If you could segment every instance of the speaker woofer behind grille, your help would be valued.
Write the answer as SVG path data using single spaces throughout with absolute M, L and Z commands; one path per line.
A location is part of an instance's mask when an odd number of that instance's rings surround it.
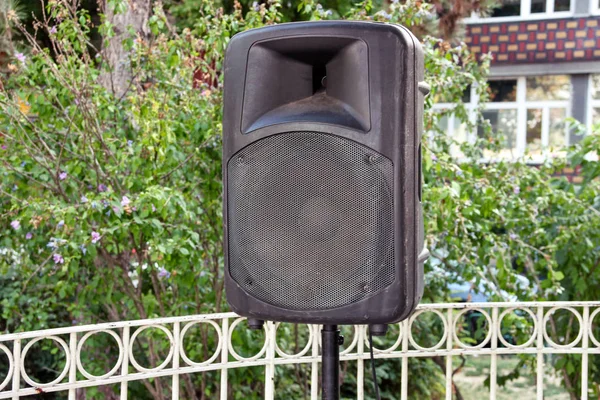
M 319 132 L 288 132 L 258 140 L 238 152 L 228 161 L 228 221 L 229 271 L 231 276 L 246 292 L 267 303 L 287 309 L 302 310 L 319 310 L 336 308 L 363 300 L 390 285 L 395 278 L 393 219 L 393 164 L 389 159 L 367 147 L 347 139 Z

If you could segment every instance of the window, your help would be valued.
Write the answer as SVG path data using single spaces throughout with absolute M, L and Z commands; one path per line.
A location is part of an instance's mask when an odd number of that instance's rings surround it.
M 491 17 L 495 18 L 499 17 L 520 16 L 521 14 L 521 0 L 504 0 L 499 3 L 499 7 L 493 9 Z
M 600 0 L 590 0 L 591 13 L 596 14 L 600 14 Z
M 591 74 L 590 91 L 590 102 L 589 100 L 590 108 L 588 114 L 589 115 L 590 129 L 592 125 L 600 124 L 600 74 Z
M 498 7 L 494 8 L 488 18 L 516 19 L 525 18 L 535 19 L 538 18 L 545 18 L 551 15 L 563 16 L 571 14 L 571 7 L 575 0 L 500 0 Z M 477 21 L 481 19 L 477 14 L 466 21 Z M 600 2 L 600 0 L 590 0 L 593 2 Z
M 568 130 L 564 120 L 568 117 L 570 100 L 570 77 L 566 75 L 546 75 L 548 76 L 524 77 L 489 81 L 490 102 L 486 104 L 486 108 L 482 115 L 490 122 L 493 136 L 501 140 L 503 149 L 499 153 L 484 152 L 484 159 L 514 159 L 525 156 L 527 160 L 540 161 L 549 155 L 559 154 L 568 143 Z M 440 121 L 440 127 L 444 129 L 458 141 L 467 140 L 472 135 L 451 116 Z M 600 119 L 600 75 L 598 75 L 594 95 L 598 98 L 596 114 Z M 471 96 L 471 102 L 467 107 L 472 111 L 477 106 L 474 91 Z M 446 103 L 433 106 L 439 109 L 449 109 L 453 105 Z M 482 135 L 483 131 L 478 129 L 477 135 Z

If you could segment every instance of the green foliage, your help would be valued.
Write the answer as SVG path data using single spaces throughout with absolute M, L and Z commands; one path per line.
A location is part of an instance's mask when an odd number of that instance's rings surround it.
M 168 18 L 158 6 L 149 21 L 152 38 L 126 40 L 129 59 L 125 60 L 134 78 L 127 92 L 120 98 L 98 82 L 109 72 L 89 38 L 95 33 L 91 15 L 83 8 L 73 8 L 67 0 L 48 1 L 47 19 L 37 25 L 52 42 L 44 47 L 24 29 L 20 29 L 32 49 L 5 77 L 0 95 L 0 202 L 3 211 L 0 220 L 0 326 L 6 331 L 20 331 L 82 323 L 223 311 L 220 149 L 223 54 L 230 38 L 238 32 L 291 19 L 287 5 L 274 1 L 258 4 L 233 4 L 227 13 L 208 0 L 196 1 L 197 17 L 174 34 Z M 423 145 L 424 203 L 427 239 L 432 256 L 426 267 L 426 302 L 449 300 L 448 283 L 465 280 L 485 289 L 492 299 L 549 299 L 582 300 L 599 298 L 600 275 L 595 272 L 600 260 L 599 162 L 585 156 L 600 149 L 599 133 L 584 138 L 571 152 L 569 163 L 582 166 L 586 180 L 580 187 L 552 175 L 567 164 L 563 161 L 549 162 L 535 169 L 523 162 L 485 164 L 478 161 L 484 149 L 493 151 L 500 145 L 479 113 L 471 120 L 461 99 L 465 90 L 474 86 L 480 99 L 487 100 L 486 75 L 490 59 L 476 61 L 463 43 L 454 46 L 427 34 L 437 26 L 432 6 L 419 1 L 393 2 L 383 12 L 375 1 L 331 3 L 334 11 L 311 0 L 293 1 L 294 12 L 309 20 L 339 17 L 404 24 L 421 37 L 425 53 L 426 79 L 432 88 L 425 117 L 428 138 Z M 409 381 L 409 390 L 417 398 L 436 398 L 443 390 L 443 361 L 435 359 L 410 362 L 410 375 L 423 377 Z M 229 371 L 234 398 L 259 398 L 264 387 L 262 370 L 247 368 Z M 473 143 L 457 144 L 438 128 L 440 118 L 451 112 L 471 129 L 481 126 L 483 134 Z M 307 394 L 308 369 L 294 368 L 280 370 L 277 377 L 287 398 L 301 398 Z M 206 359 L 216 339 L 209 325 L 194 327 L 185 351 L 192 360 Z M 183 377 L 188 397 L 214 398 L 219 389 L 213 376 L 203 374 Z M 398 398 L 400 366 L 378 360 L 377 367 L 385 398 Z M 98 337 L 88 343 L 88 354 L 99 360 L 95 368 L 102 372 L 115 352 L 103 352 L 112 343 L 110 337 Z M 141 364 L 153 366 L 164 350 L 159 331 L 144 336 L 138 341 L 150 356 Z M 235 347 L 257 352 L 261 333 L 239 328 L 232 334 Z M 416 341 L 431 344 L 439 337 L 439 322 L 417 320 Z M 158 382 L 132 385 L 136 398 L 164 398 L 169 390 Z M 300 328 L 283 325 L 284 349 L 298 349 L 305 337 Z M 507 335 L 519 340 L 528 329 L 528 319 L 518 315 L 510 317 Z M 467 322 L 460 335 L 478 342 L 485 328 L 479 321 Z M 575 385 L 576 360 L 559 361 L 555 366 Z M 440 96 L 457 107 L 436 113 L 429 106 Z M 564 338 L 568 324 L 561 320 L 551 335 Z M 98 29 L 106 39 L 115 29 L 105 20 Z M 347 383 L 356 379 L 351 366 L 344 373 Z M 452 147 L 461 147 L 461 161 L 450 155 Z M 169 3 L 172 12 L 191 3 Z M 346 397 L 356 396 L 350 384 L 343 389 Z M 391 345 L 388 338 L 375 340 L 380 347 Z M 49 359 L 45 365 L 53 367 L 62 360 Z

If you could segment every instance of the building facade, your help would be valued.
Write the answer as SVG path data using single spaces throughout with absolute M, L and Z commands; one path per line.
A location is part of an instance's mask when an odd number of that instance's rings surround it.
M 488 154 L 489 158 L 516 159 L 524 156 L 528 162 L 538 162 L 550 155 L 559 154 L 564 147 L 580 139 L 565 123 L 566 117 L 572 117 L 585 125 L 589 130 L 593 124 L 600 124 L 600 0 L 506 0 L 488 17 L 473 15 L 466 20 L 466 42 L 472 51 L 479 54 L 490 53 L 492 57 L 490 76 L 490 100 L 483 115 L 490 121 L 494 133 L 504 137 L 504 150 L 498 154 Z M 445 129 L 458 140 L 468 140 L 469 134 L 459 122 L 450 116 L 442 121 Z M 469 107 L 475 107 L 477 99 L 473 89 L 467 99 Z M 452 105 L 441 103 L 434 107 L 442 109 Z

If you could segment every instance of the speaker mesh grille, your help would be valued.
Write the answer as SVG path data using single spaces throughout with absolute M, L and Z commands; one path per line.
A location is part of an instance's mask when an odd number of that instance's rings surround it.
M 359 301 L 390 285 L 394 279 L 393 195 L 393 166 L 391 160 L 372 150 L 351 140 L 319 132 L 289 132 L 268 137 L 255 142 L 238 152 L 228 161 L 228 219 L 229 271 L 233 279 L 249 294 L 269 304 L 288 309 L 301 310 L 318 310 L 335 308 Z

